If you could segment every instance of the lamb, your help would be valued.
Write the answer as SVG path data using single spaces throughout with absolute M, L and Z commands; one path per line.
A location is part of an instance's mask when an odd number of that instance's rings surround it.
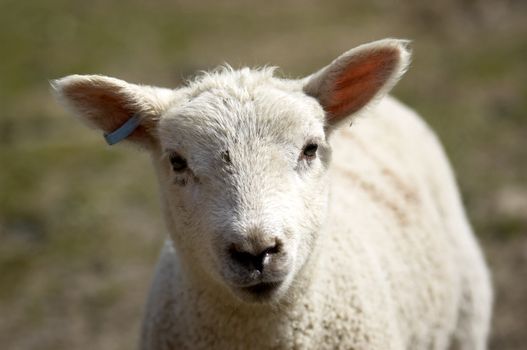
M 388 38 L 353 48 L 316 73 L 302 79 L 275 78 L 272 68 L 234 70 L 227 66 L 199 76 L 185 86 L 174 90 L 133 84 L 99 75 L 72 75 L 51 82 L 60 101 L 91 126 L 104 132 L 109 143 L 125 140 L 149 151 L 159 180 L 162 204 L 169 234 L 161 254 L 147 304 L 141 338 L 141 349 L 485 349 L 493 300 L 489 272 L 465 214 L 450 165 L 435 135 L 414 112 L 387 94 L 408 67 L 410 56 L 407 41 Z

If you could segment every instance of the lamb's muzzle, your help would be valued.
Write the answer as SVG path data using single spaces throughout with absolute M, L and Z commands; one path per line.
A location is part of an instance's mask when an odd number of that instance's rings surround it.
M 275 236 L 267 235 L 263 232 L 255 230 L 258 233 L 248 236 L 237 235 L 236 241 L 231 243 L 226 247 L 223 262 L 226 268 L 221 270 L 224 271 L 223 278 L 225 282 L 234 293 L 247 301 L 263 301 L 264 299 L 272 297 L 282 284 L 283 281 L 291 271 L 291 264 L 282 240 Z

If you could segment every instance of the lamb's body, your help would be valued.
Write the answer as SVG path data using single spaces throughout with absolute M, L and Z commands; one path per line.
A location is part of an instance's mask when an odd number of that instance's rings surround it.
M 145 318 L 143 349 L 205 348 L 226 349 L 270 348 L 297 349 L 349 348 L 366 349 L 447 349 L 457 345 L 464 349 L 481 349 L 485 347 L 491 296 L 488 273 L 462 207 L 452 172 L 440 146 L 432 132 L 413 112 L 387 96 L 349 128 L 342 128 L 333 136 L 332 183 L 329 215 L 312 256 L 287 299 L 273 306 L 232 303 L 232 296 L 219 289 L 188 280 L 188 274 L 181 273 L 180 263 L 169 240 L 162 254 Z
M 414 113 L 385 94 L 404 72 L 410 59 L 405 41 L 383 40 L 350 50 L 313 75 L 301 80 L 275 79 L 272 70 L 226 69 L 204 75 L 178 90 L 139 86 L 112 78 L 97 76 L 69 76 L 54 83 L 60 97 L 89 123 L 111 135 L 110 140 L 127 139 L 149 149 L 158 177 L 169 237 L 159 263 L 144 320 L 142 350 L 199 349 L 354 349 L 369 350 L 444 349 L 455 348 L 480 350 L 485 348 L 491 305 L 491 289 L 485 263 L 466 218 L 450 167 L 435 136 Z M 360 110 L 366 110 L 362 118 L 354 117 Z M 364 109 L 372 99 L 379 103 Z M 340 128 L 354 120 L 352 128 Z

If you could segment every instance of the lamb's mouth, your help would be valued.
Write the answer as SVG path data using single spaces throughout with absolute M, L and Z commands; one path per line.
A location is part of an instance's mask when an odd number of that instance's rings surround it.
M 245 287 L 240 288 L 243 292 L 251 297 L 251 299 L 263 301 L 266 299 L 269 299 L 273 297 L 281 285 L 283 283 L 281 282 L 264 282 Z

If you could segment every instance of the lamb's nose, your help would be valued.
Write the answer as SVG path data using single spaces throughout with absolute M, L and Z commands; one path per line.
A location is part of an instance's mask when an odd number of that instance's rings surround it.
M 280 244 L 277 240 L 271 245 L 267 246 L 255 253 L 250 251 L 244 250 L 240 248 L 236 244 L 232 244 L 229 248 L 229 254 L 232 260 L 241 266 L 251 271 L 256 270 L 261 273 L 264 269 L 270 262 L 274 256 L 280 252 Z

